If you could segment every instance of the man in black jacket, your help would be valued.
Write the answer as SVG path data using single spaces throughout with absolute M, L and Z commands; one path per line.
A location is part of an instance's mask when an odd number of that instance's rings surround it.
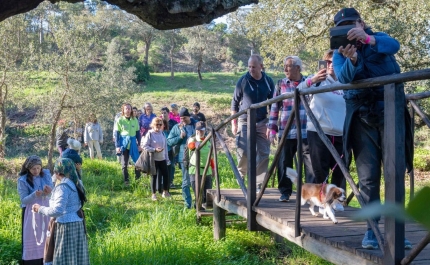
M 272 98 L 275 86 L 273 80 L 263 72 L 263 60 L 261 56 L 254 54 L 248 59 L 248 72 L 239 79 L 235 88 L 231 105 L 231 113 L 232 115 L 241 110 L 247 109 L 250 105 L 262 102 L 268 99 Z M 266 127 L 268 110 L 267 106 L 256 109 L 256 127 L 257 175 L 257 190 L 260 188 L 267 170 L 268 166 L 270 150 L 270 142 L 266 135 Z M 232 120 L 232 131 L 236 136 L 238 168 L 240 174 L 243 178 L 247 173 L 247 114 L 243 114 L 238 119 Z

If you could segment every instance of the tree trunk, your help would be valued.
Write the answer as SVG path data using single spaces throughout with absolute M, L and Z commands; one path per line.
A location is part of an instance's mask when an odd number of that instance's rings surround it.
M 6 117 L 6 110 L 5 105 L 7 98 L 7 94 L 8 90 L 7 86 L 5 82 L 6 76 L 6 68 L 3 73 L 2 82 L 1 80 L 0 87 L 0 157 L 2 160 L 5 156 L 5 149 L 6 135 L 5 131 Z
M 147 38 L 150 40 L 145 40 L 145 50 L 144 63 L 146 67 L 148 67 L 149 53 L 149 51 L 151 43 L 151 38 Z
M 59 108 L 54 115 L 54 119 L 52 121 L 52 125 L 50 133 L 50 137 L 48 153 L 48 167 L 51 171 L 52 173 L 53 169 L 53 161 L 52 163 L 54 149 L 56 142 L 56 128 L 61 115 L 61 113 L 63 109 L 65 99 L 67 95 L 67 91 L 65 91 L 62 96 L 60 102 Z
M 173 38 L 173 36 L 171 40 L 171 45 L 169 53 L 170 55 L 170 61 L 171 75 L 171 79 L 174 79 L 174 67 L 173 69 L 174 65 L 173 54 L 175 46 L 175 42 Z
M 201 68 L 203 63 L 202 56 L 203 58 L 202 51 L 199 58 L 199 60 L 197 70 L 200 81 L 202 81 Z

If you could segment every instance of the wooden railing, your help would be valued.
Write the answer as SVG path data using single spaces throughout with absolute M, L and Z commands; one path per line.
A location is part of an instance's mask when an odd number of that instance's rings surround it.
M 219 142 L 225 153 L 247 203 L 247 228 L 253 232 L 259 229 L 256 219 L 255 207 L 257 207 L 263 195 L 269 181 L 278 163 L 280 152 L 285 143 L 286 137 L 295 117 L 298 140 L 297 154 L 301 154 L 302 140 L 300 130 L 299 105 L 302 101 L 308 117 L 314 125 L 318 134 L 334 157 L 351 188 L 361 206 L 365 205 L 364 201 L 345 164 L 330 141 L 326 137 L 310 108 L 305 97 L 308 94 L 315 94 L 337 90 L 361 89 L 384 85 L 384 155 L 383 159 L 385 182 L 385 200 L 404 205 L 405 186 L 404 181 L 405 158 L 404 133 L 404 116 L 405 102 L 401 100 L 403 91 L 395 89 L 394 83 L 430 79 L 430 69 L 421 70 L 357 81 L 350 84 L 338 84 L 321 87 L 310 88 L 303 91 L 296 90 L 292 93 L 286 93 L 266 101 L 252 105 L 247 109 L 239 112 L 229 117 L 213 128 L 202 143 L 196 150 L 197 161 L 200 161 L 200 149 L 207 141 L 211 141 L 211 151 L 206 164 L 201 183 L 197 177 L 196 180 L 196 198 L 197 213 L 201 210 L 201 199 L 207 171 L 211 157 L 215 160 L 215 168 L 213 173 L 216 180 L 217 198 L 217 203 L 220 203 L 220 181 L 218 171 L 216 140 Z M 260 193 L 256 194 L 256 141 L 255 137 L 256 125 L 256 109 L 293 97 L 295 104 L 277 148 L 272 162 L 265 176 Z M 384 256 L 384 264 L 408 264 L 430 241 L 429 234 L 418 244 L 414 248 L 408 256 L 404 258 L 404 223 L 397 221 L 393 218 L 387 217 L 385 221 L 385 228 L 386 242 L 374 220 L 367 220 L 375 234 Z M 218 131 L 230 122 L 247 112 L 247 133 L 248 183 L 246 187 L 234 162 L 233 158 L 224 141 Z M 421 109 L 415 104 L 414 100 L 430 97 L 430 92 L 405 95 L 406 99 L 410 102 L 412 115 L 416 112 L 430 128 L 430 121 Z M 300 200 L 296 199 L 295 235 L 300 237 Z M 298 155 L 298 175 L 302 177 L 302 156 Z M 414 179 L 412 170 L 410 175 L 411 197 L 414 193 Z M 297 198 L 300 198 L 302 180 L 298 177 L 297 186 Z M 200 169 L 196 166 L 196 175 L 200 175 Z

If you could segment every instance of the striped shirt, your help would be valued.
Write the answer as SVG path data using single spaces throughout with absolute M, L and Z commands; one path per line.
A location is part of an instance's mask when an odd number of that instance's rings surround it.
M 277 131 L 280 138 L 287 124 L 288 119 L 294 107 L 294 98 L 291 98 L 271 104 L 269 122 L 267 126 L 271 131 L 271 135 L 275 135 Z M 280 83 L 280 89 L 275 89 L 274 93 L 273 98 L 285 93 L 293 92 L 300 83 L 304 82 L 306 78 L 302 76 L 301 82 L 292 81 L 287 78 L 278 81 L 278 86 Z M 302 103 L 300 103 L 300 118 L 301 130 L 302 138 L 307 138 L 307 133 L 306 129 L 307 121 L 307 115 Z M 296 123 L 295 119 L 288 134 L 286 139 L 296 139 L 297 137 Z

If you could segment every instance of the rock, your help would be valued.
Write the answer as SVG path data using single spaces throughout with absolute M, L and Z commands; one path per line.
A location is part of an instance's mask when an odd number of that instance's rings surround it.
M 236 10 L 241 6 L 259 2 L 256 0 L 125 0 L 106 0 L 110 4 L 115 5 L 124 10 L 139 17 L 143 21 L 158 29 L 163 30 L 188 27 L 208 23 L 214 19 Z M 0 21 L 17 14 L 24 13 L 37 7 L 44 0 L 0 0 Z M 70 3 L 85 2 L 82 0 L 66 0 Z M 51 3 L 61 2 L 58 0 L 50 0 Z

